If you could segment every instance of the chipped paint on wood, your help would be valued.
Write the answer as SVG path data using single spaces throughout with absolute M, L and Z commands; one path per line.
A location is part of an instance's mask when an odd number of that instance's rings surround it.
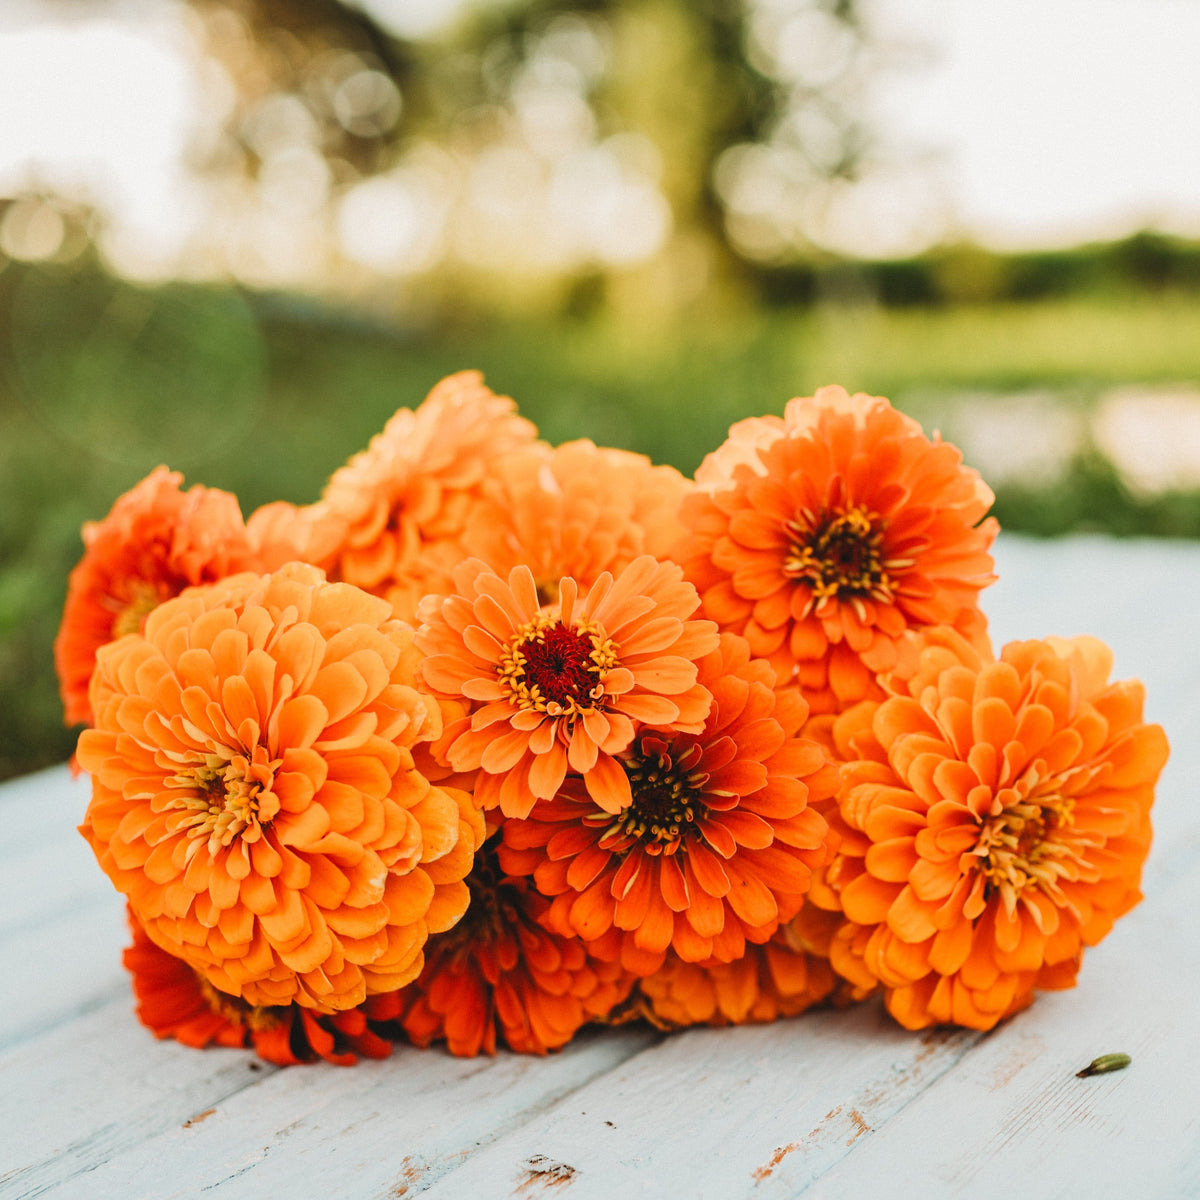
M 552 1189 L 558 1190 L 572 1182 L 577 1174 L 576 1168 L 564 1162 L 554 1161 L 541 1154 L 534 1154 L 524 1162 L 522 1175 L 518 1177 L 518 1186 L 514 1194 L 519 1196 L 530 1195 Z
M 857 1108 L 849 1110 L 848 1118 L 855 1130 L 846 1141 L 847 1146 L 853 1145 L 856 1140 L 864 1134 L 871 1132 L 871 1128 Z
M 425 1173 L 422 1165 L 411 1155 L 406 1155 L 401 1163 L 401 1174 L 392 1189 L 390 1195 L 398 1199 L 409 1195 L 410 1191 L 421 1181 Z
M 777 1148 L 768 1162 L 762 1166 L 757 1168 L 750 1173 L 756 1181 L 762 1181 L 770 1176 L 788 1154 L 792 1153 L 801 1147 L 801 1142 L 792 1142 L 785 1146 Z

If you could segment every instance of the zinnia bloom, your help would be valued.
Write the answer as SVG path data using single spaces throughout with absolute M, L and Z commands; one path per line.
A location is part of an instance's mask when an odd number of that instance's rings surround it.
M 427 657 L 422 668 L 428 685 L 447 696 L 470 698 L 475 710 L 448 748 L 448 760 L 456 771 L 480 770 L 475 797 L 485 809 L 499 806 L 506 816 L 525 816 L 537 798 L 554 797 L 569 770 L 579 773 L 598 806 L 614 814 L 631 801 L 629 777 L 614 757 L 633 741 L 636 721 L 698 732 L 710 707 L 710 692 L 696 682 L 696 659 L 713 649 L 718 637 L 711 622 L 690 619 L 699 599 L 677 566 L 643 555 L 614 577 L 604 571 L 582 599 L 574 578 L 560 579 L 557 603 L 543 608 L 532 571 L 525 565 L 514 567 L 506 581 L 474 559 L 460 566 L 454 577 L 455 595 L 426 604 L 416 645 Z
M 668 1030 L 700 1024 L 719 1026 L 767 1022 L 798 1015 L 833 996 L 839 981 L 828 961 L 829 930 L 819 930 L 823 953 L 802 935 L 799 918 L 783 927 L 764 945 L 747 945 L 745 956 L 730 963 L 694 964 L 669 956 L 660 970 L 640 981 L 631 1004 L 623 1008 L 623 1019 L 642 1017 L 657 1027 Z M 829 915 L 816 910 L 827 926 Z M 801 914 L 809 913 L 809 904 L 802 907 Z
M 117 500 L 107 518 L 83 525 L 84 555 L 69 576 L 68 593 L 54 651 L 67 724 L 91 723 L 91 711 L 87 694 L 98 648 L 126 634 L 140 631 L 147 616 L 157 605 L 192 585 L 216 581 L 255 564 L 236 497 L 228 493 L 200 486 L 181 491 L 182 475 L 161 466 Z
M 606 1016 L 629 992 L 634 979 L 616 964 L 595 960 L 581 940 L 559 936 L 542 928 L 538 921 L 550 903 L 523 879 L 504 875 L 496 860 L 494 839 L 478 854 L 467 882 L 473 896 L 466 915 L 453 929 L 429 940 L 424 971 L 415 983 L 396 993 L 369 998 L 366 1009 L 373 1021 L 397 1021 L 411 1040 L 422 1048 L 444 1038 L 451 1054 L 467 1057 L 495 1052 L 497 1033 L 514 1052 L 543 1054 L 566 1044 L 584 1023 Z
M 837 773 L 818 744 L 798 736 L 809 711 L 795 688 L 776 689 L 774 672 L 763 660 L 752 660 L 745 639 L 725 633 L 717 649 L 700 660 L 698 681 L 712 694 L 712 705 L 702 729 L 643 728 L 617 761 L 628 782 L 632 802 L 614 814 L 598 805 L 576 777 L 570 777 L 554 799 L 537 803 L 528 819 L 506 821 L 500 862 L 512 874 L 532 875 L 540 892 L 555 898 L 546 918 L 547 927 L 594 942 L 598 955 L 618 960 L 640 976 L 659 970 L 669 949 L 688 962 L 731 961 L 743 956 L 747 942 L 762 943 L 798 911 L 813 869 L 826 860 L 828 827 L 811 802 L 832 796 Z
M 830 387 L 788 403 L 781 435 L 766 430 L 751 449 L 759 464 L 748 465 L 743 453 L 729 455 L 730 472 L 724 486 L 709 473 L 706 488 L 684 501 L 683 518 L 692 531 L 677 556 L 704 599 L 704 612 L 723 627 L 746 635 L 756 656 L 768 657 L 783 680 L 795 671 L 815 711 L 832 711 L 869 694 L 873 674 L 896 668 L 901 637 L 908 628 L 955 622 L 963 609 L 976 607 L 978 591 L 994 579 L 989 548 L 998 526 L 984 516 L 994 497 L 975 471 L 963 467 L 957 448 L 925 437 L 917 423 L 893 409 L 887 400 Z
M 246 522 L 246 532 L 253 550 L 256 570 L 272 573 L 293 560 L 324 568 L 334 561 L 345 534 L 344 525 L 321 503 L 299 506 L 284 501 L 277 501 L 262 506 L 253 512 Z
M 469 897 L 463 881 L 482 835 L 482 821 L 467 793 L 431 784 L 413 765 L 413 748 L 442 734 L 437 700 L 419 688 L 419 661 L 408 625 L 392 620 L 388 604 L 346 584 L 327 584 L 317 569 L 294 563 L 271 576 L 240 575 L 169 600 L 151 613 L 142 636 L 130 636 L 101 649 L 90 692 L 97 727 L 80 736 L 78 762 L 93 775 L 93 795 L 81 831 L 150 939 L 200 973 L 211 986 L 255 1006 L 301 1005 L 326 1013 L 355 1007 L 371 992 L 390 990 L 417 977 L 427 934 L 448 928 L 462 915 Z
M 416 411 L 401 408 L 365 449 L 331 477 L 321 501 L 321 518 L 341 530 L 337 552 L 318 562 L 331 576 L 392 599 L 397 615 L 412 620 L 419 599 L 429 592 L 448 590 L 451 568 L 465 557 L 460 544 L 464 524 L 495 458 L 535 439 L 536 427 L 516 414 L 514 401 L 488 390 L 477 371 L 464 371 L 440 381 Z
M 256 1007 L 217 990 L 185 963 L 159 948 L 131 917 L 132 945 L 123 952 L 123 963 L 132 976 L 139 1020 L 160 1039 L 170 1038 L 197 1049 L 213 1045 L 238 1048 L 251 1046 L 261 1058 L 281 1067 L 322 1060 L 338 1065 L 354 1065 L 360 1056 L 383 1059 L 391 1053 L 391 1044 L 370 1030 L 364 1011 L 357 1008 L 320 1017 L 296 1004 L 279 1007 Z
M 463 537 L 464 549 L 503 577 L 519 563 L 530 567 L 544 602 L 556 602 L 559 578 L 569 574 L 584 589 L 606 571 L 615 575 L 641 554 L 664 559 L 685 533 L 677 512 L 691 485 L 674 467 L 652 465 L 646 457 L 580 440 L 552 450 L 538 443 L 496 459 L 483 499 L 469 514 Z
M 726 441 L 716 450 L 707 455 L 695 472 L 695 482 L 709 492 L 722 490 L 728 486 L 737 468 L 744 465 L 757 474 L 765 474 L 765 469 L 759 452 L 784 434 L 786 427 L 782 418 L 774 415 L 751 417 L 737 422 L 730 427 Z
M 826 699 L 832 710 L 812 714 L 805 726 L 804 735 L 819 742 L 834 762 L 841 764 L 841 750 L 834 740 L 833 729 L 839 715 L 863 700 L 882 701 L 888 697 L 878 678 L 873 676 L 863 689 L 863 694 L 852 700 L 839 698 L 835 695 Z M 963 637 L 976 650 L 990 658 L 992 651 L 986 615 L 979 608 L 966 608 L 960 613 L 953 626 L 954 631 Z M 901 642 L 900 657 L 911 659 L 928 630 L 909 630 Z M 822 807 L 822 813 L 828 817 L 830 808 L 836 812 L 836 797 Z
M 1072 987 L 1084 946 L 1096 944 L 1140 897 L 1139 879 L 1150 841 L 1149 808 L 1168 749 L 1162 728 L 1142 722 L 1143 688 L 1137 681 L 1108 683 L 1112 653 L 1094 638 L 1018 642 L 1005 646 L 998 661 L 980 653 L 952 630 L 933 630 L 911 673 L 885 680 L 892 698 L 855 707 L 838 720 L 834 733 L 846 757 L 839 807 L 849 833 L 827 875 L 849 920 L 830 949 L 835 968 L 862 985 L 876 978 L 885 986 L 888 1009 L 908 1029 L 949 1022 L 985 1030 L 1030 1002 L 1034 988 Z

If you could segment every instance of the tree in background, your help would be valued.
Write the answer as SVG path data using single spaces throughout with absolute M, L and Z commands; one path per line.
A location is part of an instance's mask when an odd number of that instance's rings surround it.
M 437 38 L 410 41 L 396 35 L 370 7 L 336 0 L 191 0 L 201 41 L 231 86 L 222 132 L 197 155 L 206 172 L 223 180 L 225 211 L 244 217 L 231 236 L 227 266 L 242 279 L 267 281 L 281 263 L 396 304 L 461 302 L 464 280 L 482 307 L 586 307 L 600 300 L 640 313 L 685 309 L 701 294 L 734 294 L 751 286 L 759 268 L 820 253 L 821 197 L 839 181 L 854 180 L 870 153 L 859 104 L 874 50 L 853 0 L 532 0 L 476 4 Z

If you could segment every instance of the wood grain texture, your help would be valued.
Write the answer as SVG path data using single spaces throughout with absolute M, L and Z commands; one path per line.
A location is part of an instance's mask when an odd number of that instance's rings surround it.
M 1040 996 L 1035 1005 L 980 1042 L 951 1075 L 937 1081 L 886 1128 L 886 1138 L 865 1141 L 858 1153 L 821 1180 L 823 1197 L 862 1197 L 885 1171 L 929 1179 L 949 1191 L 984 1197 L 1012 1196 L 1014 1180 L 1022 1180 L 1022 1196 L 1114 1198 L 1200 1195 L 1200 1036 L 1196 1022 L 1200 977 L 1200 863 L 1125 918 L 1103 944 L 1087 953 L 1077 990 Z M 1079 1080 L 1075 1073 L 1100 1054 L 1119 1051 L 1132 1055 L 1132 1065 L 1118 1073 Z
M 1200 1040 L 1196 1020 L 1200 980 L 1200 655 L 1194 611 L 1200 588 L 1200 546 L 1082 538 L 1049 544 L 1002 538 L 997 554 L 1000 582 L 983 597 L 997 645 L 1015 638 L 1093 633 L 1113 645 L 1117 677 L 1139 676 L 1147 685 L 1147 717 L 1165 725 L 1173 748 L 1155 805 L 1155 842 L 1144 878 L 1146 898 L 1086 960 L 1076 990 L 1040 996 L 1033 1007 L 988 1035 L 950 1030 L 908 1035 L 872 1004 L 757 1028 L 696 1030 L 667 1037 L 642 1029 L 585 1031 L 565 1052 L 540 1059 L 506 1055 L 467 1061 L 402 1047 L 386 1062 L 276 1070 L 239 1051 L 197 1052 L 155 1039 L 137 1023 L 119 955 L 127 940 L 122 907 L 75 829 L 87 805 L 88 783 L 56 768 L 0 788 L 0 1197 L 321 1197 L 570 1197 L 850 1198 L 855 1197 L 1184 1197 L 1200 1195 Z M 1134 1062 L 1123 1072 L 1081 1080 L 1074 1073 L 1100 1053 L 1128 1051 Z
M 427 1193 L 432 1200 L 446 1197 L 569 1194 L 573 1200 L 628 1195 L 686 1195 L 708 1200 L 757 1194 L 790 1156 L 806 1180 L 816 1179 L 844 1157 L 872 1127 L 885 1122 L 944 1073 L 951 1071 L 981 1035 L 963 1031 L 936 1031 L 914 1038 L 886 1020 L 876 1004 L 841 1012 L 827 1012 L 767 1026 L 720 1030 L 699 1029 L 675 1034 L 468 1161 Z
M 203 1194 L 224 1197 L 323 1196 L 401 1196 L 417 1193 L 498 1138 L 612 1070 L 662 1035 L 643 1030 L 613 1034 L 591 1031 L 559 1054 L 543 1059 L 506 1054 L 474 1060 L 453 1059 L 446 1054 L 399 1047 L 391 1059 L 342 1069 L 323 1064 L 279 1072 L 219 1097 L 216 1078 L 203 1094 L 194 1088 L 126 1150 L 96 1161 L 48 1165 L 39 1182 L 54 1183 L 54 1197 L 125 1200 L 131 1197 L 182 1198 Z M 178 1052 L 189 1057 L 225 1059 L 230 1076 L 246 1069 L 246 1055 L 235 1051 Z
M 0 962 L 19 965 L 19 969 L 0 970 L 0 1049 L 9 1047 L 129 992 L 127 979 L 119 955 L 129 939 L 124 920 L 124 902 L 100 870 L 91 851 L 75 828 L 84 815 L 90 791 L 89 780 L 73 778 L 65 766 L 17 780 L 0 789 Z
M 244 1053 L 232 1051 L 196 1052 L 170 1042 L 158 1042 L 137 1023 L 126 987 L 122 996 L 0 1056 L 0 1129 L 4 1130 L 0 1155 L 0 1196 L 35 1196 L 131 1148 L 144 1149 L 155 1136 L 253 1084 L 275 1070 Z

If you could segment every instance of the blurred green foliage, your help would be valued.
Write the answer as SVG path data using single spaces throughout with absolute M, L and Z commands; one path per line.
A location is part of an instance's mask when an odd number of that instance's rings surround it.
M 33 268 L 11 264 L 0 273 L 0 778 L 67 758 L 75 735 L 63 728 L 50 654 L 69 573 L 80 554 L 80 523 L 103 517 L 116 498 L 161 461 L 184 472 L 188 480 L 235 491 L 246 512 L 270 500 L 312 501 L 330 473 L 378 431 L 397 407 L 416 405 L 441 375 L 467 367 L 480 367 L 496 390 L 509 393 L 552 443 L 578 437 L 630 448 L 690 472 L 741 417 L 781 411 L 788 398 L 831 382 L 886 395 L 929 426 L 953 412 L 952 398 L 965 392 L 1028 387 L 1068 392 L 1085 406 L 1112 384 L 1200 379 L 1200 297 L 1181 289 L 1105 292 L 953 307 L 840 303 L 749 312 L 720 322 L 630 328 L 595 317 L 491 325 L 467 319 L 441 331 L 405 331 L 294 298 L 247 296 L 233 289 L 176 284 L 158 289 L 137 288 L 87 268 Z M 1131 495 L 1109 463 L 1088 449 L 1056 480 L 999 486 L 996 511 L 1005 527 L 1046 535 L 1081 530 L 1200 537 L 1200 494 Z
M 1143 231 L 1122 240 L 1054 250 L 1000 253 L 972 243 L 946 244 L 905 260 L 856 262 L 812 260 L 761 270 L 761 287 L 765 300 L 774 303 L 808 302 L 836 289 L 866 295 L 888 306 L 933 306 L 1034 301 L 1076 295 L 1120 297 L 1135 292 L 1194 292 L 1200 288 L 1200 243 L 1151 231 Z

